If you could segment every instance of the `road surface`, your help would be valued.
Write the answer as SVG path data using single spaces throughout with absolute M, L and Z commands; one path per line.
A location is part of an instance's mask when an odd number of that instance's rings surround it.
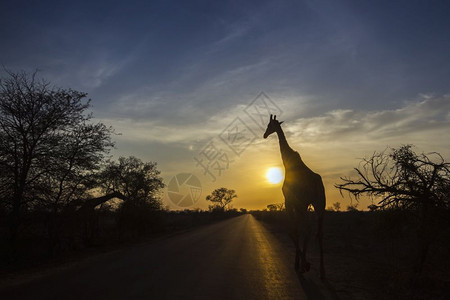
M 86 260 L 70 268 L 22 284 L 0 290 L 0 299 L 215 299 L 307 299 L 291 263 L 287 258 L 287 250 L 252 216 L 248 214 L 172 236 Z

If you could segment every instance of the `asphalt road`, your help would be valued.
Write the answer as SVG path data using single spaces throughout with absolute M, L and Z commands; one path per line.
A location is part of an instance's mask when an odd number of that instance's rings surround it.
M 0 299 L 219 299 L 307 299 L 306 295 L 288 257 L 286 248 L 251 215 L 241 216 L 172 236 L 86 260 L 67 269 L 50 274 L 16 286 L 0 290 Z

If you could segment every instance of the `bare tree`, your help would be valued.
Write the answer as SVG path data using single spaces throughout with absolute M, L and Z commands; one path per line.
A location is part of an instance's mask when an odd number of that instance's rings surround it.
M 415 270 L 417 274 L 421 273 L 422 269 L 430 244 L 442 227 L 442 217 L 449 208 L 450 200 L 450 166 L 440 154 L 434 152 L 429 154 L 416 154 L 412 149 L 412 145 L 406 145 L 396 149 L 386 150 L 380 153 L 374 153 L 369 159 L 363 159 L 362 164 L 355 170 L 358 175 L 358 179 L 341 178 L 343 182 L 335 186 L 342 191 L 347 191 L 358 200 L 363 195 L 368 195 L 378 200 L 378 207 L 384 209 L 401 209 L 416 215 L 418 224 L 419 257 Z

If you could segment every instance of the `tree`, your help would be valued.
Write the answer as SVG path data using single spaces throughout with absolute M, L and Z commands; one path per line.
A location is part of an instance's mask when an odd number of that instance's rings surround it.
M 267 204 L 267 209 L 270 211 L 277 211 L 277 208 L 275 204 L 269 204 L 268 206 Z
M 358 200 L 363 195 L 368 195 L 378 200 L 378 207 L 384 209 L 401 209 L 415 215 L 417 222 L 417 230 L 419 245 L 419 257 L 415 270 L 417 274 L 421 272 L 430 244 L 442 227 L 440 223 L 441 218 L 449 208 L 450 200 L 450 166 L 440 154 L 434 152 L 429 154 L 416 154 L 412 149 L 412 145 L 406 145 L 396 149 L 386 150 L 380 153 L 375 152 L 369 159 L 363 159 L 361 166 L 355 169 L 358 175 L 358 179 L 341 178 L 343 182 L 335 186 L 342 191 L 347 191 Z
M 57 154 L 53 159 L 52 163 L 47 169 L 47 176 L 39 178 L 38 182 L 39 196 L 39 200 L 38 204 L 56 213 L 76 199 L 90 198 L 89 191 L 97 187 L 96 174 L 103 162 L 105 149 L 111 146 L 109 131 L 103 124 L 87 124 L 79 124 L 70 131 L 66 132 L 65 136 L 60 139 L 59 143 L 54 146 L 54 150 Z
M 92 114 L 85 114 L 90 105 L 90 100 L 86 100 L 87 94 L 69 89 L 52 88 L 46 80 L 36 80 L 36 74 L 16 73 L 8 72 L 8 77 L 0 81 L 0 200 L 9 215 L 11 240 L 15 240 L 23 211 L 39 206 L 48 207 L 50 203 L 56 211 L 64 204 L 78 198 L 91 187 L 91 175 L 103 159 L 104 155 L 113 144 L 110 138 L 112 130 L 101 123 L 91 124 Z
M 108 194 L 109 193 L 117 191 L 128 197 L 130 204 L 137 205 L 145 202 L 152 205 L 156 209 L 161 209 L 161 203 L 158 199 L 158 192 L 165 186 L 158 170 L 156 162 L 145 162 L 133 156 L 128 157 L 120 157 L 117 162 L 113 161 L 109 161 L 100 175 L 102 183 L 101 185 L 104 192 Z
M 283 211 L 285 209 L 284 204 L 285 203 L 274 203 L 276 204 L 271 204 L 267 205 L 267 209 L 270 211 Z
M 111 160 L 100 174 L 102 185 L 102 190 L 107 194 L 114 192 L 119 192 L 125 196 L 127 200 L 122 202 L 118 211 L 119 225 L 126 228 L 142 233 L 146 232 L 149 227 L 155 225 L 156 220 L 153 218 L 156 212 L 162 209 L 162 204 L 159 195 L 160 190 L 165 186 L 158 170 L 156 162 L 145 162 L 133 156 L 128 157 L 120 157 L 117 162 Z
M 450 206 L 449 192 L 450 186 L 450 163 L 447 163 L 439 153 L 432 153 L 428 155 L 423 153 L 418 155 L 411 149 L 412 145 L 406 145 L 396 149 L 391 149 L 391 154 L 384 151 L 380 153 L 374 153 L 370 159 L 364 159 L 360 168 L 355 168 L 359 178 L 355 180 L 350 178 L 341 178 L 344 182 L 335 186 L 342 191 L 347 191 L 358 200 L 360 196 L 365 194 L 380 199 L 378 205 L 380 208 L 395 208 L 412 209 L 418 211 L 424 212 L 431 208 L 439 208 L 448 209 Z
M 351 204 L 347 206 L 347 211 L 349 212 L 353 212 L 358 211 L 357 206 L 358 208 L 358 203 L 354 204 Z
M 237 197 L 236 193 L 235 195 L 235 190 L 229 189 L 223 187 L 221 188 L 215 189 L 211 194 L 211 195 L 206 196 L 206 201 L 210 201 L 214 204 L 210 206 L 210 209 L 214 209 L 217 208 L 221 210 L 225 210 L 227 206 L 231 203 L 233 199 Z

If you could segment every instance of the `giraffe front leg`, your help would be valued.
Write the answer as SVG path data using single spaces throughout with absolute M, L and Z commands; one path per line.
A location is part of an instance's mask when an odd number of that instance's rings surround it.
M 294 267 L 296 271 L 299 270 L 300 265 L 301 251 L 300 247 L 299 246 L 299 238 L 297 230 L 294 229 L 291 235 L 291 237 L 295 247 L 295 258 Z
M 295 217 L 295 214 L 289 202 L 286 202 L 287 224 L 287 229 L 290 237 L 294 244 L 295 250 L 295 256 L 294 267 L 296 271 L 299 270 L 300 266 L 301 251 L 299 243 L 300 241 L 300 235 L 298 223 Z
M 309 241 L 310 236 L 310 232 L 308 216 L 306 214 L 300 221 L 299 227 L 300 239 L 302 243 L 301 252 L 300 250 L 301 255 L 300 260 L 301 258 L 300 264 L 301 264 L 300 268 L 302 273 L 308 272 L 310 269 L 311 265 L 307 260 L 307 249 Z

